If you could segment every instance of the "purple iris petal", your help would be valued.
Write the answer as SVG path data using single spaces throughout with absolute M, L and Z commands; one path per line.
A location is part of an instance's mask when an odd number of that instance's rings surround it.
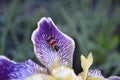
M 90 77 L 96 76 L 97 77 L 102 76 L 102 74 L 100 70 L 94 69 L 96 70 L 89 70 L 88 75 Z
M 21 63 L 17 63 L 13 61 L 10 60 L 4 56 L 0 56 L 0 80 L 4 80 L 17 79 L 22 79 L 26 77 L 31 76 L 38 73 L 47 73 L 47 70 L 39 66 L 31 60 L 26 61 Z
M 49 68 L 53 65 L 55 57 L 55 56 L 59 56 L 60 60 L 60 65 L 66 65 L 70 67 L 72 67 L 73 54 L 75 45 L 73 40 L 69 37 L 60 31 L 53 22 L 51 18 L 45 18 L 45 17 L 41 19 L 38 23 L 38 28 L 34 31 L 32 35 L 32 39 L 34 46 L 34 50 L 36 55 L 43 65 L 44 65 L 48 68 Z M 58 51 L 57 51 L 51 47 L 51 45 L 47 42 L 46 38 L 47 40 L 47 36 L 49 36 L 53 37 L 55 41 L 58 45 L 57 46 L 59 47 Z

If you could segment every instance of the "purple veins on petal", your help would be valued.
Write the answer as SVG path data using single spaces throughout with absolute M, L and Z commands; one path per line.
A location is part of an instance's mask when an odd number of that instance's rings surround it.
M 33 32 L 32 37 L 33 38 L 31 38 L 34 45 L 34 50 L 36 55 L 43 65 L 44 65 L 48 68 L 49 68 L 53 65 L 55 57 L 55 56 L 59 56 L 60 60 L 60 65 L 66 65 L 70 67 L 72 67 L 72 59 L 75 45 L 73 39 L 69 37 L 60 31 L 57 27 L 53 22 L 51 18 L 45 18 L 45 17 L 41 19 L 38 23 L 38 28 Z M 54 50 L 46 39 L 49 36 L 53 37 L 59 48 L 59 50 Z
M 89 70 L 88 75 L 89 77 L 96 76 L 102 76 L 102 74 L 100 70 L 94 69 L 96 70 Z
M 21 79 L 26 77 L 31 76 L 38 73 L 43 73 L 47 74 L 47 70 L 46 69 L 41 67 L 35 63 L 31 60 L 27 60 L 27 61 L 21 63 L 17 63 L 13 61 L 10 60 L 4 56 L 0 56 L 0 80 L 4 80 L 17 79 Z

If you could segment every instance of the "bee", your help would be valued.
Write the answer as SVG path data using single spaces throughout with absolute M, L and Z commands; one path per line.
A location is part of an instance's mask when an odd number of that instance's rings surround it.
M 46 40 L 52 48 L 53 50 L 54 48 L 57 52 L 59 49 L 59 47 L 57 43 L 53 37 L 51 36 L 47 36 Z

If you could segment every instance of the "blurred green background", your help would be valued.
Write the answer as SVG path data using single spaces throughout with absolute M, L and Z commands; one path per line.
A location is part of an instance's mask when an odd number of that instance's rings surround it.
M 39 62 L 36 58 L 33 51 L 33 46 L 31 40 L 31 35 L 33 31 L 33 30 L 37 28 L 37 22 L 43 17 L 51 17 L 60 30 L 70 36 L 74 39 L 76 43 L 76 47 L 74 55 L 74 61 L 73 65 L 76 72 L 77 74 L 80 70 L 79 57 L 80 54 L 85 54 L 83 55 L 87 56 L 89 52 L 93 52 L 94 60 L 94 62 L 91 68 L 91 69 L 95 69 L 96 68 L 100 69 L 105 77 L 107 77 L 111 75 L 119 75 L 120 77 L 120 0 L 0 0 L 0 55 L 4 55 L 14 60 L 19 62 L 24 61 L 28 59 L 31 59 L 37 62 Z

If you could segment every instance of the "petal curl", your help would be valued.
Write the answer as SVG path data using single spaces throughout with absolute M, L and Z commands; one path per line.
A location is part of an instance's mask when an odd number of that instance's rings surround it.
M 110 80 L 120 80 L 120 77 L 116 76 L 111 76 L 107 79 Z
M 0 80 L 5 80 L 18 79 L 22 79 L 26 77 L 31 76 L 38 73 L 46 73 L 47 75 L 47 70 L 39 66 L 31 60 L 27 60 L 27 61 L 21 63 L 17 63 L 13 61 L 12 61 L 6 57 L 4 56 L 0 56 Z
M 48 68 L 49 68 L 53 65 L 55 57 L 55 56 L 59 56 L 60 60 L 60 65 L 66 65 L 70 67 L 72 67 L 73 54 L 75 45 L 73 39 L 69 37 L 60 31 L 57 27 L 53 22 L 51 18 L 45 18 L 45 17 L 41 19 L 38 23 L 38 27 L 33 33 L 31 39 L 34 45 L 34 50 L 36 55 L 43 65 L 44 65 Z M 47 36 L 52 36 L 58 45 L 59 46 L 59 50 L 57 51 L 54 50 L 46 40 Z

